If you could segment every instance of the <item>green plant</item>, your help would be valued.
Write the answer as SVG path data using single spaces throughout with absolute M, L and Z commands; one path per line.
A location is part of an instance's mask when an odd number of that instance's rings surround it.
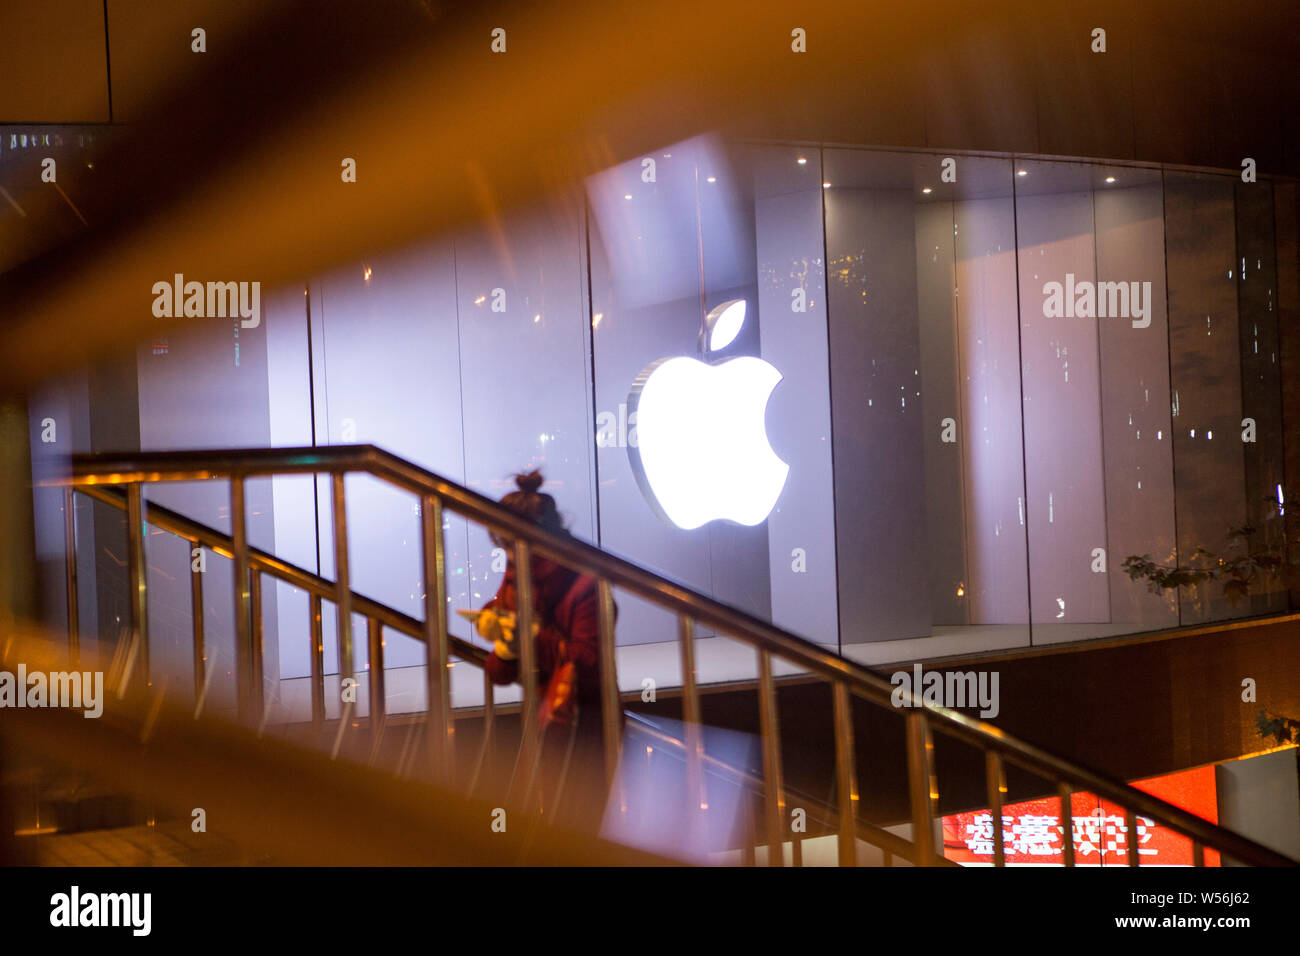
M 1170 589 L 1193 587 L 1210 582 L 1221 582 L 1225 597 L 1233 604 L 1248 596 L 1261 577 L 1273 574 L 1283 567 L 1288 544 L 1300 529 L 1293 526 L 1295 515 L 1286 515 L 1283 497 L 1279 500 L 1265 498 L 1270 514 L 1265 518 L 1262 529 L 1251 525 L 1230 529 L 1227 536 L 1228 546 L 1221 555 L 1199 546 L 1195 549 L 1188 564 L 1165 565 L 1153 560 L 1151 554 L 1129 555 L 1121 565 L 1132 581 L 1145 580 L 1150 591 L 1157 594 Z M 1292 563 L 1300 563 L 1300 550 L 1292 549 Z M 1300 545 L 1300 537 L 1294 537 L 1295 542 Z
M 1294 743 L 1300 744 L 1300 721 L 1280 715 L 1273 714 L 1262 708 L 1256 714 L 1256 725 L 1261 736 L 1274 738 L 1280 746 Z

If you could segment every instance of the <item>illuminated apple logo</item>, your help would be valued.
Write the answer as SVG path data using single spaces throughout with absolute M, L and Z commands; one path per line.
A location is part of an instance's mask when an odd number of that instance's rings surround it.
M 660 516 L 683 530 L 693 530 L 713 520 L 727 520 L 746 526 L 758 525 L 770 514 L 785 484 L 789 466 L 774 453 L 766 434 L 765 413 L 770 394 L 783 377 L 778 370 L 762 359 L 745 356 L 712 363 L 685 357 L 660 358 L 643 369 L 630 391 L 628 409 L 637 414 L 637 444 L 627 449 L 636 479 L 648 501 Z M 745 316 L 745 300 L 737 299 L 720 304 L 706 316 L 700 338 L 700 349 L 705 358 L 729 345 L 740 332 Z

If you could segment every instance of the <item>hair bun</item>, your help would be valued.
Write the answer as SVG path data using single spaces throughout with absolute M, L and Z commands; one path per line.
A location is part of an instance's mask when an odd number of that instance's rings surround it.
M 536 470 L 528 473 L 523 473 L 515 475 L 515 482 L 520 491 L 529 494 L 536 493 L 543 483 L 544 479 L 540 471 Z

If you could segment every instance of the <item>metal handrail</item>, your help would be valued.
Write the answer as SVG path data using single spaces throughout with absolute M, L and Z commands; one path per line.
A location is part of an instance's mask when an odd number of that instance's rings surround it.
M 768 846 L 781 846 L 784 811 L 771 655 L 779 656 L 832 683 L 838 788 L 840 863 L 854 864 L 858 794 L 853 764 L 851 697 L 893 710 L 897 688 L 869 670 L 778 627 L 569 536 L 549 533 L 494 501 L 371 445 L 300 448 L 213 450 L 72 456 L 70 474 L 44 476 L 38 484 L 75 490 L 90 493 L 105 485 L 125 485 L 129 528 L 128 567 L 133 583 L 132 628 L 145 638 L 142 484 L 158 482 L 229 479 L 233 530 L 228 547 L 236 562 L 236 613 L 241 713 L 261 715 L 260 685 L 253 681 L 262 650 L 255 580 L 262 571 L 281 577 L 291 567 L 248 546 L 244 521 L 243 483 L 251 476 L 329 473 L 332 479 L 336 581 L 312 580 L 314 635 L 319 634 L 318 598 L 334 599 L 338 610 L 340 680 L 352 674 L 351 611 L 359 611 L 375 622 L 383 607 L 354 594 L 349 585 L 344 474 L 362 471 L 420 497 L 422 506 L 426 618 L 416 635 L 409 626 L 397 628 L 426 643 L 430 757 L 440 774 L 449 774 L 452 728 L 446 671 L 452 639 L 447 632 L 442 524 L 444 507 L 513 541 L 520 609 L 523 736 L 518 766 L 524 767 L 523 801 L 531 795 L 538 743 L 537 692 L 532 662 L 530 555 L 535 552 L 596 577 L 598 584 L 606 774 L 612 784 L 619 753 L 619 695 L 615 671 L 612 588 L 617 586 L 678 615 L 687 726 L 688 801 L 692 811 L 701 805 L 702 753 L 693 648 L 695 624 L 703 624 L 754 648 L 758 653 Z M 1086 789 L 1125 808 L 1132 834 L 1138 812 L 1190 838 L 1198 865 L 1206 846 L 1255 865 L 1297 865 L 1295 861 L 1130 786 L 1013 738 L 995 727 L 905 692 L 908 775 L 916 860 L 936 861 L 933 827 L 937 804 L 932 729 L 972 744 L 985 753 L 989 806 L 1000 809 L 1005 792 L 1004 761 L 1046 778 L 1057 786 L 1068 831 L 1070 792 Z M 371 625 L 371 730 L 377 744 L 384 722 L 382 648 L 377 626 Z M 75 556 L 69 552 L 69 622 L 75 621 Z M 996 863 L 1003 863 L 1000 812 L 993 819 Z M 1073 865 L 1072 834 L 1066 840 L 1065 865 Z M 491 686 L 485 679 L 487 719 L 491 716 Z M 1130 842 L 1129 864 L 1138 865 L 1136 843 Z M 147 677 L 147 638 L 140 642 Z
M 191 541 L 227 558 L 234 558 L 233 542 L 231 537 L 156 503 L 147 502 L 142 507 L 143 519 L 146 523 Z M 318 597 L 333 598 L 335 591 L 334 582 L 250 545 L 247 549 L 250 566 Z M 381 624 L 407 636 L 420 640 L 423 636 L 424 622 L 354 591 L 351 602 L 355 611 L 365 617 L 379 620 Z M 491 652 L 458 637 L 449 636 L 453 656 L 482 666 Z M 112 488 L 81 486 L 78 491 L 121 510 L 126 510 L 126 495 Z

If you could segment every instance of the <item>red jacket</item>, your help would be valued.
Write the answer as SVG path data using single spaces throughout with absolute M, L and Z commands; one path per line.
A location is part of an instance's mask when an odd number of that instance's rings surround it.
M 539 680 L 539 692 L 543 691 L 556 668 L 564 662 L 574 661 L 577 672 L 577 695 L 580 701 L 600 702 L 600 665 L 597 580 L 536 556 L 532 562 L 532 585 L 534 593 L 534 620 L 541 626 L 534 644 Z M 517 612 L 515 570 L 513 563 L 507 570 L 498 593 L 485 607 L 501 611 Z M 494 684 L 508 684 L 518 680 L 518 660 L 503 660 L 493 653 L 486 660 L 487 673 Z M 559 654 L 562 641 L 564 645 L 564 658 Z

